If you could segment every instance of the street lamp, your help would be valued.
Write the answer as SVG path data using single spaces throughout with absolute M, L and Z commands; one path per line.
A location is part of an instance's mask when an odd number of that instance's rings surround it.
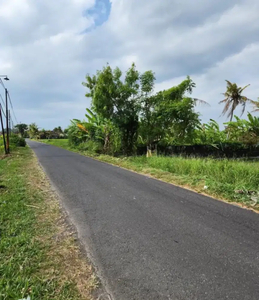
M 4 80 L 9 81 L 10 80 L 7 75 L 0 75 L 0 77 L 4 77 Z

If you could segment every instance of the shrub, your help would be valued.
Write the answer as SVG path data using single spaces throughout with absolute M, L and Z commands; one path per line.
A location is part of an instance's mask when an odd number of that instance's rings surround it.
M 24 138 L 22 137 L 17 136 L 19 135 L 12 134 L 10 137 L 10 146 L 17 147 L 24 147 L 26 146 L 26 142 Z
M 83 143 L 79 144 L 77 148 L 82 151 L 87 151 L 95 153 L 101 153 L 103 150 L 103 145 L 99 142 L 94 141 L 90 140 L 87 141 Z

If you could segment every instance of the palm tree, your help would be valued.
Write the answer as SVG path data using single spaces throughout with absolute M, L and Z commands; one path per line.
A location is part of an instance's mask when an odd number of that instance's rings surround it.
M 37 123 L 32 123 L 31 125 L 30 123 L 28 130 L 30 138 L 37 138 L 39 131 L 39 129 L 37 125 L 35 124 Z
M 232 121 L 234 113 L 235 110 L 238 105 L 242 105 L 243 107 L 241 115 L 242 116 L 245 110 L 245 106 L 248 101 L 251 102 L 251 100 L 246 97 L 242 95 L 242 92 L 251 84 L 249 84 L 242 88 L 243 87 L 238 87 L 236 83 L 231 83 L 230 81 L 226 80 L 227 84 L 227 89 L 225 93 L 222 94 L 225 96 L 225 99 L 219 102 L 219 104 L 224 103 L 225 105 L 224 110 L 223 108 L 222 114 L 225 115 L 228 111 L 228 117 L 230 117 L 230 121 Z

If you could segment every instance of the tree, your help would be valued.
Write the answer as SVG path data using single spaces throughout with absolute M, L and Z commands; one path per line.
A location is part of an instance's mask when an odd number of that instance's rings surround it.
M 28 125 L 23 123 L 15 125 L 15 129 L 16 127 L 18 131 L 21 136 L 21 137 L 25 137 L 26 134 L 25 133 L 28 129 Z
M 195 84 L 188 75 L 186 79 L 178 85 L 162 92 L 159 92 L 156 97 L 157 101 L 155 109 L 156 113 L 155 117 L 158 122 L 157 126 L 160 130 L 160 139 L 172 143 L 172 142 L 181 143 L 187 143 L 191 142 L 194 137 L 195 129 L 200 122 L 199 118 L 199 114 L 194 111 L 194 108 L 198 100 L 198 99 L 190 97 L 189 96 L 195 86 Z
M 86 97 L 92 97 L 92 108 L 94 112 L 101 117 L 110 121 L 119 128 L 121 135 L 122 147 L 125 154 L 131 154 L 134 149 L 134 145 L 137 139 L 138 127 L 139 124 L 138 119 L 138 115 L 140 108 L 140 100 L 141 92 L 139 78 L 140 80 L 140 75 L 136 68 L 135 64 L 133 64 L 126 73 L 124 81 L 122 79 L 122 71 L 118 68 L 113 69 L 108 65 L 101 71 L 97 71 L 96 75 L 92 76 L 88 75 L 86 77 L 86 81 L 82 84 L 90 90 L 86 93 Z
M 28 131 L 30 138 L 36 138 L 38 137 L 39 129 L 37 125 L 35 124 L 37 123 L 33 123 L 29 125 L 28 130 Z
M 195 112 L 194 108 L 197 103 L 206 103 L 206 102 L 190 96 L 195 84 L 189 76 L 178 85 L 167 90 L 154 94 L 154 90 L 155 74 L 151 71 L 147 71 L 141 74 L 137 71 L 135 64 L 132 64 L 126 73 L 124 80 L 122 72 L 119 68 L 112 69 L 109 65 L 105 66 L 102 70 L 96 72 L 94 76 L 86 75 L 86 81 L 82 83 L 88 90 L 85 97 L 91 97 L 91 111 L 88 109 L 87 122 L 83 121 L 75 120 L 81 131 L 88 139 L 93 140 L 102 135 L 104 150 L 110 148 L 111 142 L 115 137 L 120 140 L 121 148 L 124 154 L 129 155 L 133 153 L 137 145 L 138 136 L 140 135 L 139 139 L 149 147 L 151 147 L 157 142 L 162 141 L 182 143 L 187 143 L 192 141 L 194 137 L 195 129 L 200 122 L 199 118 L 199 114 Z M 101 127 L 96 125 L 97 120 L 101 120 Z
M 53 130 L 53 132 L 56 132 L 61 134 L 62 132 L 63 134 L 63 131 L 61 127 L 62 126 L 57 126 L 59 127 L 55 127 Z
M 62 138 L 64 136 L 63 131 L 61 127 L 62 126 L 57 126 L 59 127 L 55 127 L 52 131 L 52 134 L 53 138 Z
M 241 115 L 242 116 L 245 110 L 246 104 L 249 100 L 251 103 L 251 100 L 247 98 L 248 97 L 242 95 L 242 92 L 251 84 L 249 84 L 242 88 L 243 87 L 238 87 L 236 83 L 231 83 L 230 81 L 226 80 L 227 84 L 227 88 L 225 93 L 223 93 L 225 99 L 224 99 L 218 103 L 220 104 L 224 102 L 225 106 L 222 112 L 223 116 L 227 113 L 228 113 L 227 117 L 230 117 L 230 121 L 232 121 L 234 113 L 235 110 L 238 105 L 242 105 L 243 107 Z
M 47 135 L 47 131 L 43 128 L 42 130 L 38 132 L 38 135 L 39 139 L 44 139 L 48 138 Z
M 155 76 L 154 72 L 150 71 L 147 71 L 140 76 L 141 88 L 141 95 L 140 102 L 141 106 L 140 115 L 140 128 L 141 136 L 142 140 L 146 143 L 147 147 L 151 148 L 152 147 L 152 143 L 155 137 L 155 126 L 156 120 L 154 117 L 154 104 L 156 103 L 156 99 L 152 94 L 154 88 Z

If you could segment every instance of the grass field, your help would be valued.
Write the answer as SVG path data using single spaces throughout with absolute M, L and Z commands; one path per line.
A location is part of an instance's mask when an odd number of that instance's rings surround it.
M 96 286 L 97 282 L 89 265 L 85 259 L 81 258 L 79 248 L 75 243 L 74 236 L 61 214 L 58 202 L 54 194 L 50 191 L 49 184 L 38 165 L 29 147 L 15 149 L 10 156 L 0 159 L 0 286 L 0 299 L 2 300 L 30 298 L 31 300 L 68 299 L 92 299 L 91 292 Z
M 117 158 L 106 155 L 96 155 L 86 152 L 82 152 L 75 148 L 71 148 L 68 144 L 68 140 L 55 140 L 43 141 L 44 142 L 70 150 L 78 152 L 89 156 L 93 156 L 98 159 L 113 164 L 142 173 L 151 175 L 156 178 L 183 186 L 208 195 L 234 202 L 244 204 L 249 207 L 252 206 L 257 209 L 259 205 L 255 203 L 259 200 L 259 161 L 230 160 L 226 159 L 219 160 L 206 158 L 200 158 L 164 157 L 156 157 L 146 158 L 145 156 L 131 157 L 123 157 Z

